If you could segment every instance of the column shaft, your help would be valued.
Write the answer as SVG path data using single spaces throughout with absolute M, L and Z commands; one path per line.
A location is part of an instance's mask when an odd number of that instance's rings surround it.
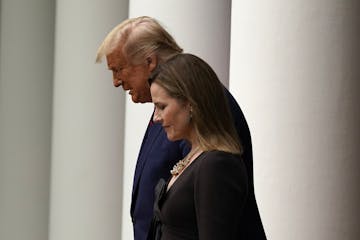
M 360 219 L 358 214 L 359 190 L 359 146 L 360 136 L 358 124 L 360 119 L 359 96 L 359 47 L 360 25 L 358 12 L 360 3 L 354 0 L 344 1 L 328 0 L 304 1 L 300 0 L 263 2 L 265 1 L 233 1 L 232 18 L 230 89 L 234 92 L 248 119 L 253 138 L 255 189 L 260 211 L 268 238 L 281 240 L 320 239 L 334 240 L 343 239 L 357 239 L 360 233 L 357 226 Z
M 52 90 L 53 60 L 54 21 L 55 1 L 41 0 L 28 1 L 14 0 L 1 0 L 0 38 L 0 239 L 23 240 L 48 240 L 49 182 L 50 174 L 51 120 Z
M 124 93 L 112 86 L 112 74 L 106 70 L 106 64 L 95 64 L 96 50 L 109 30 L 126 17 L 128 8 L 127 1 L 120 1 L 110 0 L 89 2 L 84 0 L 76 1 L 63 0 L 57 1 L 56 10 L 56 34 L 54 87 L 52 165 L 50 223 L 50 240 L 96 240 L 100 239 L 115 240 L 121 239 L 122 183 L 123 148 L 124 108 Z

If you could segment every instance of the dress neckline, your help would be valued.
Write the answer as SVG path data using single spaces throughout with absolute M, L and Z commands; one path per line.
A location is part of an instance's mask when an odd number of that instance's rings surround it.
M 187 172 L 188 168 L 190 168 L 193 164 L 196 161 L 206 153 L 208 151 L 202 151 L 197 157 L 190 162 L 176 178 L 174 182 L 173 182 L 171 186 L 169 186 L 170 180 L 171 182 L 172 177 L 169 177 L 169 178 L 166 183 L 166 194 L 170 191 L 183 175 L 183 174 Z

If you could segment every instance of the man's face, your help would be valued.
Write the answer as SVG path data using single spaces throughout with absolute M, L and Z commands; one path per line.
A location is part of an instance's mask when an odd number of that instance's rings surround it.
M 113 85 L 116 87 L 122 86 L 125 91 L 129 91 L 129 95 L 130 94 L 134 103 L 142 103 L 151 102 L 150 87 L 148 83 L 148 79 L 153 68 L 150 62 L 144 59 L 142 63 L 135 65 L 129 63 L 120 49 L 116 49 L 111 53 L 106 56 L 108 68 L 112 71 L 113 75 Z

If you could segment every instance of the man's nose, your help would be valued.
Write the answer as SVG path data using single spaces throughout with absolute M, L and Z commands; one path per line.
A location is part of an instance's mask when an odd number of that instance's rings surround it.
M 113 83 L 114 86 L 117 87 L 121 86 L 122 85 L 122 81 L 120 80 L 114 80 Z
M 122 79 L 121 81 L 118 77 L 117 79 L 114 75 L 113 79 L 113 83 L 114 87 L 118 87 L 122 85 Z

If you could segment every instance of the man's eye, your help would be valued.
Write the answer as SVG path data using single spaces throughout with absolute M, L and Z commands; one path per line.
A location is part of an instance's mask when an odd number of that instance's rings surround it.
M 120 72 L 125 68 L 121 67 L 117 67 L 119 68 L 115 68 L 113 71 L 116 73 Z

